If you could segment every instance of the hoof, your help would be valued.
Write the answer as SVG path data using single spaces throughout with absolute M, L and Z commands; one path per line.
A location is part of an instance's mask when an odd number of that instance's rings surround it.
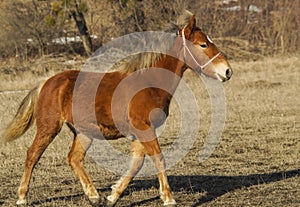
M 108 200 L 106 202 L 106 207 L 114 207 L 116 203 L 117 202 L 114 203 Z
M 106 205 L 107 207 L 111 207 L 115 206 L 115 205 L 117 201 L 118 200 L 112 197 L 114 196 L 109 195 L 111 196 L 107 196 Z
M 174 204 L 164 204 L 164 207 L 176 207 L 178 205 Z
M 176 207 L 177 205 L 176 206 L 176 202 L 174 199 L 170 201 L 165 201 L 164 204 L 165 207 Z
M 27 203 L 26 199 L 20 199 L 15 203 L 18 205 L 26 205 Z
M 106 199 L 103 197 L 96 196 L 94 197 L 89 197 L 89 200 L 92 206 L 99 207 L 105 207 L 106 205 Z

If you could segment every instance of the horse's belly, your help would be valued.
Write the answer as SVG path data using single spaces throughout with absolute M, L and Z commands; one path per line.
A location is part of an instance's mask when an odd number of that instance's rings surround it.
M 99 127 L 100 131 L 99 129 L 101 135 L 106 139 L 117 139 L 121 137 L 125 137 L 124 136 L 115 126 L 105 126 L 100 124 Z

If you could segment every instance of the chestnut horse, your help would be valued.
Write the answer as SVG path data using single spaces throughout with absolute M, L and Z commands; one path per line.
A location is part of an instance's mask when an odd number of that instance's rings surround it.
M 179 83 L 180 79 L 188 68 L 199 74 L 200 73 L 223 82 L 229 80 L 232 74 L 232 70 L 226 59 L 206 34 L 196 26 L 195 16 L 191 13 L 186 20 L 185 26 L 181 28 L 174 39 L 174 43 L 169 49 L 170 55 L 161 55 L 151 59 L 148 65 L 151 70 L 145 69 L 141 70 L 137 69 L 100 73 L 73 71 L 66 71 L 53 76 L 44 83 L 30 91 L 22 102 L 14 119 L 7 128 L 3 136 L 6 141 L 12 141 L 20 137 L 35 121 L 37 132 L 34 140 L 27 152 L 27 156 L 24 166 L 24 172 L 18 192 L 19 199 L 16 204 L 25 204 L 31 176 L 35 165 L 45 150 L 60 131 L 65 122 L 74 134 L 74 140 L 67 160 L 75 174 L 81 182 L 84 192 L 92 203 L 99 203 L 100 197 L 89 176 L 85 170 L 82 162 L 87 150 L 91 145 L 94 134 L 101 133 L 105 139 L 114 139 L 131 136 L 131 147 L 132 163 L 130 169 L 112 188 L 112 192 L 101 205 L 113 206 L 127 187 L 129 183 L 142 167 L 146 155 L 150 157 L 156 169 L 160 187 L 160 196 L 165 205 L 177 205 L 172 196 L 165 171 L 165 161 L 158 142 L 155 129 L 163 123 L 168 115 L 169 105 L 173 94 Z M 74 90 L 79 90 L 78 94 L 92 83 L 101 79 L 95 95 L 89 100 L 88 94 L 84 99 L 74 95 Z M 150 86 L 136 92 L 133 97 L 129 97 L 130 101 L 126 105 L 127 95 L 132 88 L 142 83 L 146 83 Z M 121 87 L 119 97 L 113 98 L 117 86 L 125 79 L 129 79 L 126 84 Z M 120 112 L 114 112 L 112 108 L 113 99 L 120 104 L 115 109 Z M 163 83 L 169 90 L 159 88 L 155 85 Z M 89 117 L 90 113 L 94 114 L 97 123 L 93 123 L 93 118 Z M 160 71 L 166 71 L 174 75 L 174 77 L 167 75 Z M 75 83 L 80 75 L 81 81 Z M 78 106 L 75 112 L 74 105 Z M 152 109 L 160 109 L 158 112 Z M 75 114 L 77 119 L 75 124 Z

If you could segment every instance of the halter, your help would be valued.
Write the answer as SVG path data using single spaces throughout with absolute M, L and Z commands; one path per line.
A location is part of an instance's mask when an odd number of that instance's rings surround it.
M 207 62 L 205 64 L 201 65 L 198 62 L 193 55 L 189 49 L 186 44 L 186 41 L 184 32 L 185 26 L 182 30 L 182 38 L 183 42 L 184 54 L 184 62 L 186 59 L 186 50 L 189 53 L 193 60 L 198 66 L 200 68 L 200 72 L 201 71 L 206 67 L 213 61 L 221 54 L 220 52 L 217 54 Z

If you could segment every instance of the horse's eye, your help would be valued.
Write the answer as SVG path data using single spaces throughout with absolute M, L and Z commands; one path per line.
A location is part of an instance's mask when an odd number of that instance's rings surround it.
M 202 48 L 207 48 L 209 46 L 205 43 L 201 43 L 200 46 Z

